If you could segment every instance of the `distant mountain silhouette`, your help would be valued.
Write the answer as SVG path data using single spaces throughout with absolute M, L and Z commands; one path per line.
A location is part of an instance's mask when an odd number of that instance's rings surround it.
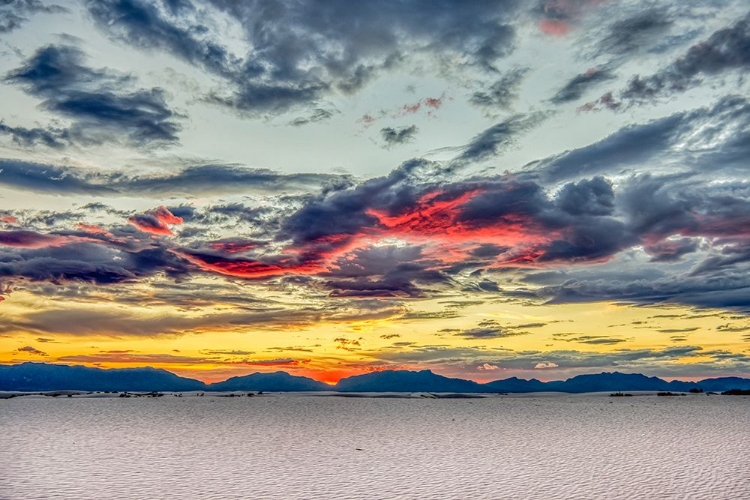
M 564 392 L 575 393 L 609 391 L 666 391 L 671 390 L 684 392 L 698 386 L 694 383 L 686 382 L 668 382 L 656 377 L 648 377 L 641 374 L 627 374 L 616 372 L 606 373 L 581 375 L 563 381 L 547 383 L 548 389 Z
M 398 370 L 400 371 L 381 371 L 364 374 L 342 379 L 331 389 L 343 392 L 462 392 L 487 392 L 486 387 L 475 382 L 461 379 L 449 378 L 435 374 L 429 370 L 424 370 L 416 372 L 412 371 Z
M 95 391 L 184 391 L 205 390 L 205 383 L 178 376 L 166 370 L 147 367 L 143 368 L 109 369 L 91 368 L 83 366 L 74 366 L 27 362 L 15 365 L 0 365 L 0 390 L 13 391 L 43 391 L 66 390 Z
M 206 387 L 208 391 L 262 391 L 275 392 L 298 391 L 313 391 L 334 390 L 331 386 L 307 377 L 294 376 L 282 371 L 278 371 L 273 373 L 254 373 L 249 375 L 233 377 L 225 381 L 211 384 Z
M 306 377 L 294 376 L 282 371 L 271 373 L 255 373 L 212 384 L 178 376 L 165 370 L 149 368 L 106 369 L 28 362 L 14 365 L 0 365 L 0 391 L 16 391 L 35 392 L 65 390 L 96 391 L 265 391 L 270 392 L 303 391 L 378 392 L 511 393 L 544 392 L 548 391 L 574 393 L 626 391 L 662 391 L 686 392 L 692 389 L 719 392 L 735 389 L 750 390 L 750 379 L 734 377 L 710 378 L 698 382 L 666 381 L 659 378 L 619 372 L 581 375 L 562 381 L 543 382 L 535 379 L 527 380 L 514 377 L 482 384 L 472 381 L 442 376 L 427 370 L 418 371 L 390 370 L 369 373 L 341 379 L 334 387 Z
M 517 393 L 540 392 L 552 390 L 548 388 L 547 384 L 536 379 L 527 380 L 514 377 L 506 379 L 490 382 L 483 385 L 492 392 Z
M 721 392 L 733 389 L 750 390 L 750 379 L 735 377 L 722 377 L 718 378 L 704 379 L 696 384 L 705 391 Z

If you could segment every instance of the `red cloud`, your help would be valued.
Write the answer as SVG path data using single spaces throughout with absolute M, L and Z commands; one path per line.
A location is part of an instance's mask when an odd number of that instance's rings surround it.
M 423 257 L 442 266 L 465 260 L 480 243 L 514 248 L 494 257 L 487 265 L 493 266 L 535 264 L 544 256 L 542 249 L 551 239 L 562 236 L 559 231 L 546 228 L 531 215 L 523 200 L 523 185 L 508 184 L 501 186 L 477 187 L 453 191 L 435 190 L 422 195 L 413 205 L 398 213 L 393 214 L 384 209 L 370 209 L 365 212 L 377 221 L 373 224 L 362 228 L 356 233 L 328 234 L 302 244 L 291 245 L 275 256 L 249 256 L 237 257 L 208 252 L 201 253 L 185 249 L 172 251 L 203 271 L 247 279 L 264 278 L 288 274 L 315 275 L 328 272 L 335 262 L 353 250 L 393 237 L 423 245 Z M 466 209 L 479 202 L 481 213 L 483 204 L 491 204 L 495 196 L 499 198 L 506 196 L 519 198 L 500 213 L 486 217 L 478 218 Z M 253 250 L 249 242 L 219 241 L 210 244 L 213 250 L 227 252 Z
M 317 262 L 305 263 L 298 263 L 286 258 L 277 263 L 267 263 L 254 259 L 239 258 L 232 259 L 211 255 L 193 254 L 181 251 L 172 251 L 177 255 L 181 256 L 204 271 L 242 278 L 260 278 L 280 275 L 289 273 L 302 274 L 314 274 L 326 269 Z
M 8 224 L 14 224 L 18 222 L 17 218 L 13 216 L 9 215 L 5 215 L 0 217 L 0 222 L 2 222 Z
M 128 220 L 132 225 L 141 231 L 159 235 L 164 235 L 171 236 L 173 233 L 167 224 L 183 224 L 183 219 L 174 215 L 165 206 L 161 206 L 144 213 L 131 216 Z
M 368 214 L 377 217 L 381 228 L 382 236 L 391 236 L 428 243 L 427 255 L 446 263 L 456 262 L 466 258 L 468 252 L 475 248 L 477 243 L 491 243 L 502 245 L 520 246 L 543 242 L 554 235 L 538 226 L 529 216 L 521 212 L 504 214 L 503 216 L 483 221 L 462 219 L 462 210 L 465 204 L 476 197 L 486 192 L 479 188 L 456 194 L 447 194 L 440 191 L 429 193 L 420 198 L 417 204 L 404 213 L 393 216 L 377 210 L 369 210 Z

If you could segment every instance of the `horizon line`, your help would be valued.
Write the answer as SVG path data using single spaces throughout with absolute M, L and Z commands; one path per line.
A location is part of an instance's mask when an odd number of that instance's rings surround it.
M 147 365 L 124 367 L 111 367 L 91 366 L 80 363 L 65 363 L 38 361 L 27 361 L 0 363 L 0 366 L 15 366 L 27 364 L 75 367 L 80 367 L 110 371 L 146 369 L 161 370 L 182 378 L 197 381 L 207 385 L 218 384 L 234 378 L 258 374 L 266 374 L 283 373 L 295 377 L 305 378 L 334 387 L 342 380 L 353 377 L 366 375 L 381 372 L 411 372 L 415 373 L 426 371 L 438 376 L 454 380 L 473 382 L 482 385 L 514 378 L 527 381 L 536 380 L 543 383 L 562 382 L 580 376 L 610 374 L 639 375 L 650 378 L 656 378 L 668 382 L 676 381 L 697 383 L 701 381 L 719 378 L 728 378 L 733 377 L 750 379 L 750 374 L 738 374 L 732 371 L 722 375 L 702 376 L 683 378 L 678 376 L 667 378 L 655 375 L 649 375 L 642 372 L 627 372 L 618 370 L 582 373 L 563 378 L 548 379 L 546 380 L 534 377 L 530 378 L 522 378 L 515 375 L 502 378 L 498 378 L 485 382 L 481 382 L 471 379 L 449 376 L 438 373 L 429 368 L 417 369 L 406 369 L 402 368 L 370 370 L 365 372 L 342 377 L 335 382 L 330 382 L 318 379 L 308 375 L 298 375 L 281 369 L 272 371 L 257 371 L 241 375 L 232 375 L 225 379 L 208 382 L 201 379 L 183 375 L 168 369 Z

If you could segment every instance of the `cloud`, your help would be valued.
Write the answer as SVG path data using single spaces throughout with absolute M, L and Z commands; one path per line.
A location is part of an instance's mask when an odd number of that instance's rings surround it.
M 485 363 L 501 366 L 503 370 L 526 371 L 533 376 L 540 370 L 553 370 L 557 373 L 573 375 L 598 371 L 645 372 L 663 376 L 674 375 L 684 376 L 714 374 L 725 374 L 729 371 L 744 373 L 750 363 L 750 357 L 746 354 L 734 354 L 718 350 L 706 350 L 699 346 L 678 346 L 650 349 L 616 349 L 606 352 L 566 350 L 538 351 L 516 351 L 508 349 L 496 349 L 423 345 L 411 349 L 385 350 L 374 355 L 378 361 L 433 368 L 445 372 L 457 370 L 467 374 L 474 371 L 474 366 L 480 366 Z
M 20 348 L 19 348 L 14 352 L 29 354 L 39 356 L 48 356 L 48 354 L 37 349 L 32 346 L 25 346 Z
M 701 77 L 715 76 L 732 70 L 750 67 L 750 14 L 730 26 L 717 31 L 704 41 L 690 47 L 685 54 L 668 66 L 653 74 L 645 77 L 638 75 L 632 78 L 625 90 L 621 93 L 623 98 L 633 101 L 647 101 L 660 97 L 682 92 L 698 84 Z
M 32 148 L 37 145 L 40 144 L 53 149 L 62 149 L 68 146 L 71 142 L 70 131 L 66 129 L 53 127 L 47 128 L 36 127 L 31 129 L 23 127 L 11 127 L 0 120 L 0 134 L 11 135 L 13 142 L 20 146 L 27 148 Z
M 296 366 L 308 364 L 311 360 L 307 359 L 281 358 L 274 358 L 276 359 L 258 360 L 244 360 L 235 362 L 236 364 L 240 364 L 250 366 L 275 367 L 284 366 Z
M 131 224 L 141 231 L 157 235 L 173 236 L 173 233 L 168 225 L 183 224 L 183 219 L 174 215 L 165 206 L 161 206 L 142 214 L 136 214 L 127 219 Z
M 687 238 L 681 238 L 679 239 L 670 239 L 660 241 L 654 244 L 645 246 L 644 251 L 652 256 L 651 262 L 673 262 L 679 260 L 684 256 L 695 252 L 699 249 L 700 243 L 699 239 Z
M 499 366 L 488 363 L 484 363 L 476 368 L 481 371 L 495 371 L 500 369 L 500 367 Z
M 91 196 L 112 196 L 117 195 L 135 197 L 193 196 L 223 193 L 278 192 L 293 190 L 337 189 L 351 183 L 349 176 L 330 174 L 281 174 L 270 170 L 249 168 L 236 165 L 197 165 L 159 174 L 130 175 L 120 172 L 110 172 L 0 158 L 0 185 L 34 192 L 54 194 L 81 194 Z
M 204 350 L 200 351 L 202 354 L 209 355 L 237 356 L 246 356 L 254 354 L 254 351 L 249 351 L 233 349 L 231 350 Z
M 540 112 L 529 114 L 517 114 L 485 130 L 471 139 L 469 143 L 463 147 L 461 153 L 452 161 L 459 165 L 480 162 L 496 156 L 513 145 L 517 137 L 539 125 L 548 117 L 548 113 Z
M 614 345 L 625 342 L 627 340 L 620 338 L 616 338 L 597 335 L 587 335 L 571 336 L 571 334 L 553 334 L 553 337 L 568 342 L 573 342 L 592 345 Z
M 39 0 L 4 0 L 0 5 L 0 34 L 9 33 L 18 29 L 29 20 L 30 16 L 40 13 L 62 13 L 69 10 L 59 5 L 49 4 L 45 3 Z
M 118 352 L 107 352 L 95 354 L 82 354 L 61 356 L 56 360 L 61 362 L 84 363 L 119 363 L 148 365 L 157 364 L 188 364 L 211 363 L 221 364 L 221 360 L 202 357 L 185 356 L 159 353 L 153 354 L 144 354 L 132 353 L 132 351 L 120 351 Z
M 306 0 L 293 5 L 276 4 L 274 8 L 263 2 L 183 2 L 181 9 L 170 9 L 166 4 L 131 0 L 89 0 L 86 5 L 96 24 L 107 34 L 127 44 L 144 50 L 163 51 L 219 77 L 229 84 L 209 97 L 209 101 L 252 114 L 278 113 L 300 106 L 314 107 L 319 101 L 333 94 L 351 94 L 359 91 L 380 75 L 410 60 L 426 59 L 433 64 L 460 59 L 462 64 L 492 72 L 497 61 L 512 51 L 515 31 L 509 23 L 520 2 L 507 0 L 501 5 L 452 1 L 435 4 L 426 0 L 410 0 L 383 8 L 377 5 L 358 2 L 343 3 Z M 222 24 L 229 20 L 243 33 L 236 49 L 231 49 L 221 40 Z
M 597 50 L 602 52 L 619 55 L 639 52 L 664 36 L 670 29 L 674 23 L 663 9 L 648 9 L 637 13 L 627 18 L 616 20 L 605 29 L 606 36 L 597 41 Z
M 615 197 L 611 182 L 602 177 L 594 177 L 594 178 L 581 180 L 576 183 L 571 183 L 565 184 L 556 197 L 556 204 L 564 211 L 573 215 L 585 215 L 600 216 L 611 215 L 614 211 L 615 204 L 614 199 Z
M 107 69 L 96 70 L 85 66 L 85 55 L 79 48 L 65 45 L 49 45 L 40 49 L 20 67 L 7 74 L 4 81 L 18 85 L 31 95 L 40 99 L 44 108 L 72 121 L 67 130 L 51 129 L 45 130 L 12 129 L 11 134 L 18 140 L 47 143 L 56 148 L 70 140 L 86 144 L 108 142 L 113 136 L 126 139 L 129 143 L 141 146 L 175 143 L 181 126 L 175 121 L 179 116 L 168 107 L 163 89 L 156 88 L 131 90 L 135 81 L 133 76 L 117 74 Z
M 581 98 L 587 91 L 603 82 L 614 79 L 615 75 L 607 69 L 590 68 L 584 73 L 577 75 L 566 83 L 552 98 L 551 102 L 555 104 L 560 104 L 577 100 Z
M 560 366 L 553 362 L 539 362 L 541 363 L 537 363 L 534 367 L 536 369 L 547 369 L 556 368 Z
M 9 231 L 0 231 L 0 246 L 35 249 L 48 247 L 61 246 L 68 244 L 76 239 L 63 236 L 48 235 L 26 230 L 11 230 Z
M 575 26 L 581 17 L 588 10 L 600 4 L 604 0 L 541 0 L 536 10 L 539 17 L 538 25 L 540 30 L 547 35 L 556 36 L 566 36 Z
M 290 125 L 295 126 L 301 126 L 313 123 L 317 123 L 327 121 L 331 119 L 334 115 L 340 112 L 336 110 L 325 109 L 321 108 L 315 108 L 310 115 L 296 118 L 289 123 Z
M 683 172 L 691 170 L 701 173 L 720 170 L 739 173 L 742 169 L 742 156 L 748 153 L 747 139 L 750 135 L 750 102 L 742 96 L 727 95 L 708 105 L 692 110 L 679 112 L 642 123 L 627 125 L 597 142 L 527 165 L 525 171 L 546 183 L 553 183 L 572 178 L 596 175 L 624 175 L 631 171 L 668 172 L 676 176 Z M 631 144 L 638 144 L 639 148 L 633 148 Z
M 165 196 L 181 193 L 218 193 L 233 186 L 273 194 L 277 197 L 201 206 L 179 204 L 131 215 L 96 206 L 63 212 L 46 210 L 14 215 L 30 228 L 7 227 L 0 236 L 0 276 L 32 283 L 91 283 L 101 286 L 143 281 L 163 275 L 176 280 L 205 275 L 288 285 L 328 296 L 328 300 L 415 299 L 434 297 L 451 290 L 512 300 L 564 302 L 608 300 L 641 303 L 673 302 L 704 307 L 746 308 L 747 271 L 750 260 L 750 238 L 745 228 L 750 215 L 750 186 L 731 177 L 741 171 L 747 149 L 745 129 L 750 128 L 750 105 L 743 97 L 731 96 L 701 108 L 626 127 L 594 144 L 535 162 L 518 174 L 456 176 L 442 164 L 422 159 L 409 160 L 386 175 L 354 183 L 352 178 L 311 174 L 288 175 L 228 165 L 195 166 L 165 174 L 139 175 L 0 160 L 0 184 L 53 193 Z M 425 313 L 391 310 L 383 313 L 410 321 Z M 309 186 L 312 192 L 295 195 L 278 194 L 294 186 Z M 93 217 L 118 217 L 116 223 L 90 224 Z M 683 171 L 676 174 L 670 166 L 677 157 Z M 434 318 L 454 314 L 447 310 L 430 313 Z M 184 226 L 179 232 L 172 226 L 182 220 Z M 132 228 L 121 223 L 129 216 Z M 174 237 L 151 238 L 153 233 Z
M 132 247 L 86 242 L 67 241 L 62 244 L 48 245 L 48 241 L 25 247 L 17 248 L 12 251 L 0 250 L 0 276 L 10 279 L 18 278 L 35 282 L 43 281 L 52 283 L 79 282 L 103 285 L 132 281 L 162 273 L 169 277 L 186 276 L 188 271 L 187 263 L 160 247 L 143 248 L 138 245 Z
M 283 310 L 277 306 L 231 312 L 207 313 L 194 315 L 176 314 L 138 314 L 135 309 L 129 310 L 105 310 L 101 308 L 89 309 L 76 308 L 64 309 L 47 309 L 15 315 L 13 318 L 0 314 L 3 319 L 2 332 L 35 332 L 39 334 L 72 336 L 137 337 L 174 337 L 192 333 L 245 330 L 249 327 L 256 329 L 284 329 L 294 325 L 310 324 L 321 319 L 321 312 Z
M 386 148 L 404 144 L 411 142 L 415 137 L 418 131 L 418 127 L 414 125 L 395 128 L 391 127 L 382 128 L 380 132 Z
M 518 99 L 521 85 L 530 68 L 515 68 L 508 71 L 499 79 L 490 85 L 484 90 L 475 92 L 471 97 L 469 102 L 478 107 L 483 108 L 486 113 L 491 114 L 501 111 L 510 109 Z
M 473 340 L 505 338 L 530 334 L 530 332 L 520 330 L 510 327 L 504 327 L 494 320 L 485 320 L 478 323 L 477 327 L 458 331 L 453 335 L 460 337 Z

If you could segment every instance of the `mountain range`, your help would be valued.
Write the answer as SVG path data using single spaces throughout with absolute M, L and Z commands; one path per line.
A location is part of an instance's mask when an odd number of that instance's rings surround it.
M 686 392 L 692 389 L 720 392 L 735 389 L 750 390 L 750 379 L 734 377 L 711 378 L 696 382 L 670 381 L 638 374 L 628 374 L 616 372 L 574 376 L 566 380 L 543 382 L 536 379 L 527 380 L 514 377 L 482 384 L 473 381 L 441 376 L 430 371 L 385 370 L 344 378 L 332 386 L 310 378 L 291 375 L 282 371 L 271 373 L 254 373 L 211 384 L 179 376 L 162 369 L 146 368 L 106 369 L 43 363 L 26 362 L 21 364 L 0 365 L 0 391 L 13 391 L 34 392 L 64 390 L 95 391 L 255 391 L 278 392 L 303 391 L 380 392 L 509 393 L 552 392 L 580 393 L 606 391 L 667 391 Z

